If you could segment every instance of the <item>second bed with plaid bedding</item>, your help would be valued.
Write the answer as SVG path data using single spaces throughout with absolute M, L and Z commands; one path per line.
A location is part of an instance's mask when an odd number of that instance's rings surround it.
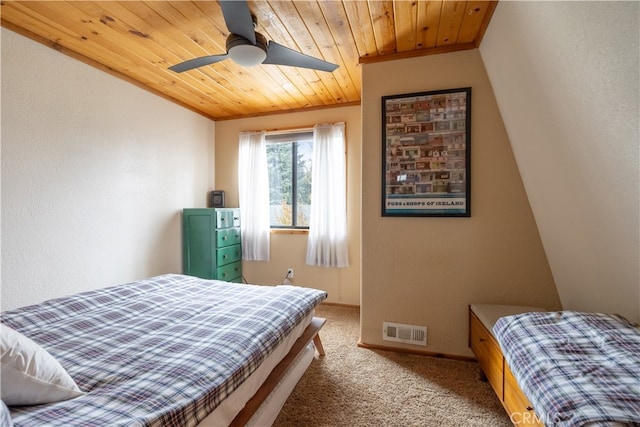
M 232 284 L 179 275 L 165 275 L 132 283 L 74 295 L 3 313 L 1 321 L 47 349 L 67 371 L 86 395 L 54 404 L 10 408 L 13 421 L 16 426 L 96 426 L 195 425 L 238 387 L 262 362 L 297 324 L 311 313 L 316 305 L 326 298 L 325 291 L 291 286 L 264 286 Z
M 623 318 L 613 315 L 565 311 L 528 313 L 500 318 L 494 326 L 494 334 L 502 349 L 505 359 L 517 380 L 520 387 L 534 406 L 537 416 L 548 426 L 609 426 L 616 422 L 631 426 L 640 426 L 640 330 Z

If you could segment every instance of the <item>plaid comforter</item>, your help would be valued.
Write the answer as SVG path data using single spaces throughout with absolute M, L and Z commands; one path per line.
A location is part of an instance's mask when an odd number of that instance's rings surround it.
M 500 318 L 494 326 L 494 333 L 508 363 L 522 390 L 530 400 L 539 418 L 548 426 L 582 426 L 588 423 L 592 426 L 605 426 L 614 421 L 631 426 L 640 426 L 640 330 L 619 316 L 594 313 L 566 312 L 528 313 Z
M 295 326 L 327 296 L 324 291 L 290 286 L 264 286 L 232 284 L 179 275 L 165 275 L 132 283 L 84 293 L 2 313 L 0 320 L 29 337 L 49 351 L 67 371 L 86 395 L 59 403 L 21 408 L 10 408 L 15 426 L 187 426 L 197 424 L 249 376 Z

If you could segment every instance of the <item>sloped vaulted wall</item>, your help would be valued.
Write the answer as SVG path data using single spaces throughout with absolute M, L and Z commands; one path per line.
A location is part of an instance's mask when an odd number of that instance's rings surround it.
M 621 313 L 633 321 L 640 321 L 640 267 L 639 172 L 640 24 L 640 2 L 501 2 L 495 12 L 480 49 L 514 153 L 563 305 L 565 309 L 612 312 Z

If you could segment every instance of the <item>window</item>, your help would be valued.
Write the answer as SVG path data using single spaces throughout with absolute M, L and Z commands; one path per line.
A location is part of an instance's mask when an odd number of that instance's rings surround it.
M 266 142 L 269 188 L 270 228 L 300 228 L 305 229 L 309 228 L 311 196 L 313 137 L 313 131 L 302 131 L 271 133 L 266 135 Z
M 307 264 L 330 267 L 345 267 L 349 265 L 346 212 L 346 178 L 345 123 L 314 125 L 313 130 L 285 133 L 241 132 L 239 136 L 238 174 L 239 204 L 243 218 L 241 222 L 243 254 L 245 260 L 269 260 L 270 229 L 279 228 L 308 230 Z

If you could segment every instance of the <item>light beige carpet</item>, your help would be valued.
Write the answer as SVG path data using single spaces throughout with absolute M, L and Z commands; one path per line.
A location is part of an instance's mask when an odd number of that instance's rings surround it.
M 353 308 L 322 305 L 317 310 L 318 316 L 327 318 L 327 322 L 321 332 L 321 337 L 326 353 L 325 357 L 315 359 L 290 396 L 274 424 L 275 427 L 294 426 L 461 426 L 504 427 L 512 426 L 507 415 L 488 383 L 480 380 L 478 363 L 367 349 L 357 347 L 359 336 L 359 309 Z

